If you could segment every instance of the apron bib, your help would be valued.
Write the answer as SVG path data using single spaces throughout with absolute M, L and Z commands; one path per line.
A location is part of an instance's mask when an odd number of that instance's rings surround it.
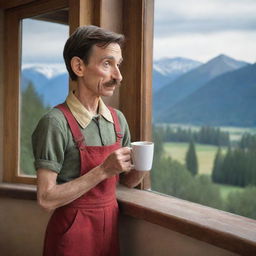
M 43 256 L 119 256 L 118 227 L 118 207 L 115 193 L 118 176 L 114 176 L 104 180 L 79 198 L 68 204 L 55 210 L 49 221 L 46 231 Z M 104 146 L 86 146 L 85 139 L 80 130 L 79 125 L 66 105 L 62 104 L 57 106 L 63 113 L 69 125 L 75 142 L 80 154 L 80 177 L 95 167 L 103 163 L 110 153 L 121 147 L 121 140 L 122 136 L 119 121 L 115 110 L 110 107 L 117 139 L 115 144 Z

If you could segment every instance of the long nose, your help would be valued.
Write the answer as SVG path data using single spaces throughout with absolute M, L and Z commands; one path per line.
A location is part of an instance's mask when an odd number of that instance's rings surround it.
M 122 81 L 122 77 L 119 67 L 117 66 L 113 71 L 112 76 L 113 78 L 120 82 Z

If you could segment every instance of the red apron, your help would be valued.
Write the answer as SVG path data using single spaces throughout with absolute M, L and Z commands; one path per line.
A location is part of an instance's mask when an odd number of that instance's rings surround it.
M 115 193 L 118 176 L 114 176 L 103 181 L 79 198 L 67 205 L 56 209 L 51 217 L 47 227 L 45 239 L 43 256 L 119 256 L 118 227 L 118 207 Z M 80 153 L 80 160 L 81 164 L 80 175 L 83 175 L 95 167 L 101 164 L 107 157 L 112 152 L 121 147 L 121 133 L 120 126 L 116 112 L 111 107 L 110 109 L 113 119 L 117 140 L 115 144 L 104 146 L 86 146 L 84 139 L 77 122 L 66 105 L 62 104 L 57 106 L 64 114 L 71 130 L 74 140 Z

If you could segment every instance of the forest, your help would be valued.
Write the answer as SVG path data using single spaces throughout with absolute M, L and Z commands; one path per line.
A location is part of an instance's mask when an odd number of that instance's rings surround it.
M 35 175 L 34 160 L 33 153 L 32 149 L 31 136 L 37 124 L 40 119 L 50 108 L 44 106 L 40 97 L 36 92 L 34 85 L 31 83 L 29 83 L 25 90 L 22 91 L 21 104 L 20 133 L 20 173 L 28 175 Z
M 190 129 L 184 129 L 180 127 L 176 129 L 174 129 L 169 126 L 165 128 L 158 126 L 157 128 L 158 134 L 159 132 L 161 136 L 163 141 L 168 142 L 172 141 L 173 142 L 186 142 L 193 141 L 198 143 L 205 144 L 221 146 L 228 146 L 230 145 L 230 141 L 229 134 L 226 132 L 221 131 L 220 128 L 218 128 L 207 126 L 202 126 L 199 131 L 196 131 L 189 128 Z
M 155 145 L 155 150 L 154 161 L 151 176 L 152 190 L 156 191 L 190 201 L 230 212 L 251 218 L 256 219 L 256 203 L 254 199 L 256 195 L 256 187 L 251 178 L 256 176 L 256 168 L 255 153 L 252 149 L 251 143 L 239 143 L 244 147 L 233 149 L 229 148 L 228 152 L 224 155 L 222 155 L 220 146 L 216 154 L 212 172 L 212 175 L 198 174 L 198 162 L 194 142 L 190 141 L 186 156 L 185 165 L 176 160 L 165 156 L 164 151 L 164 142 L 161 131 L 159 133 L 158 127 L 153 126 L 153 138 Z M 245 187 L 240 191 L 230 192 L 225 200 L 221 195 L 218 183 L 226 184 L 231 184 Z M 246 135 L 241 140 L 241 142 L 245 140 Z M 249 149 L 246 145 L 251 145 Z M 238 157 L 239 153 L 242 156 Z

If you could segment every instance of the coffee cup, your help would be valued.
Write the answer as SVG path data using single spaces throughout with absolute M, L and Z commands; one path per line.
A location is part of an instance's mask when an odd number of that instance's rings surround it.
M 152 167 L 153 157 L 154 148 L 154 144 L 153 142 L 145 141 L 136 141 L 131 143 L 132 155 L 132 159 L 134 167 L 135 170 L 140 171 L 150 171 Z

